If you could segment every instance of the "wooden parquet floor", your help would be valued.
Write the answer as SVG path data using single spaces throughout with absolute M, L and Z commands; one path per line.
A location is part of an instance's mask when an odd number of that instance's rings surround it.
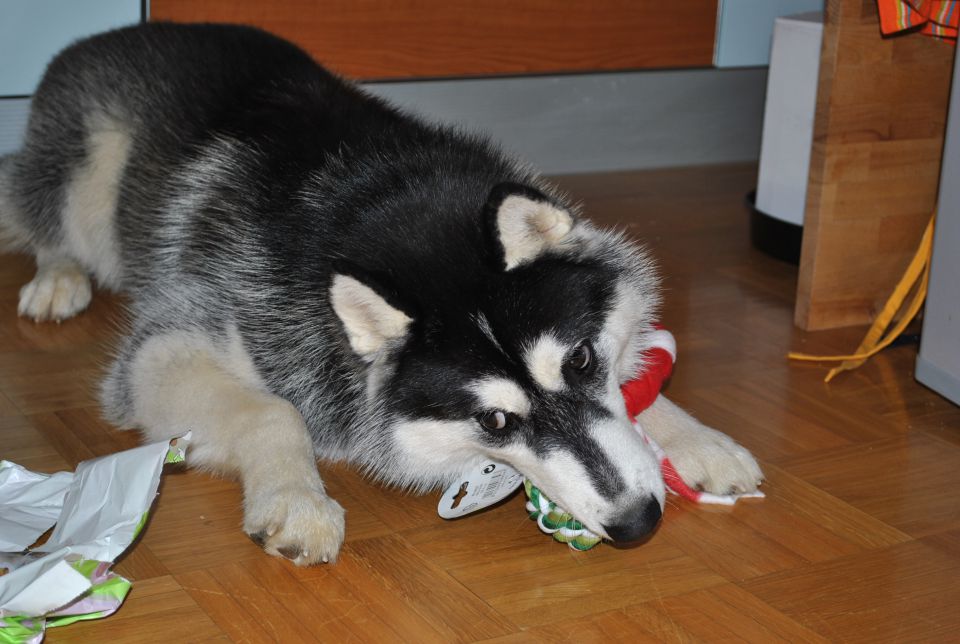
M 600 222 L 623 225 L 650 246 L 663 267 L 666 302 L 662 318 L 678 339 L 681 354 L 668 394 L 710 424 L 727 432 L 754 451 L 766 469 L 765 500 L 743 502 L 733 508 L 698 507 L 673 498 L 657 534 L 642 547 L 575 553 L 545 537 L 527 517 L 519 496 L 486 513 L 451 523 L 436 517 L 437 496 L 413 497 L 370 484 L 345 467 L 321 466 L 331 492 L 348 509 L 347 541 L 338 564 L 301 569 L 263 554 L 241 531 L 240 494 L 236 483 L 189 471 L 168 473 L 144 536 L 115 568 L 135 582 L 124 607 L 112 617 L 49 631 L 49 642 L 190 641 L 632 641 L 960 641 L 960 409 L 913 381 L 916 346 L 890 348 L 861 369 L 825 385 L 823 366 L 787 363 L 786 351 L 841 352 L 856 347 L 862 328 L 805 334 L 791 324 L 797 271 L 750 248 L 742 196 L 755 184 L 755 166 L 735 166 L 569 177 L 560 180 Z M 0 457 L 50 473 L 138 443 L 136 433 L 118 431 L 100 420 L 93 393 L 121 319 L 119 298 L 98 293 L 89 312 L 62 324 L 36 324 L 16 318 L 17 289 L 33 275 L 27 258 L 0 255 Z

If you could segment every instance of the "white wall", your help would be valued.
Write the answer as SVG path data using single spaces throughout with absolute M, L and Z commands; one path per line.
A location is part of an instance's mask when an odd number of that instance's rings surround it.
M 32 94 L 49 59 L 60 50 L 78 38 L 112 28 L 141 21 L 141 0 L 0 0 L 0 96 L 24 96 Z
M 812 11 L 822 11 L 824 7 L 824 0 L 721 0 L 718 9 L 714 62 L 719 68 L 754 66 L 763 66 L 769 63 L 770 47 L 774 21 L 777 17 Z

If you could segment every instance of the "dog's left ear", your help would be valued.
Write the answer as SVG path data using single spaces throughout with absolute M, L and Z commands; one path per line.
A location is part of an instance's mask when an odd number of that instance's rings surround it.
M 412 318 L 391 303 L 373 287 L 365 283 L 356 277 L 343 273 L 337 273 L 333 277 L 330 289 L 330 301 L 335 312 L 343 324 L 352 349 L 364 359 L 372 359 L 374 355 L 390 342 L 405 337 Z
M 547 250 L 561 245 L 574 226 L 574 217 L 569 211 L 555 204 L 545 195 L 529 187 L 517 184 L 505 183 L 497 186 L 492 190 L 486 205 L 486 218 L 499 250 L 504 269 L 509 271 L 524 263 L 531 261 Z

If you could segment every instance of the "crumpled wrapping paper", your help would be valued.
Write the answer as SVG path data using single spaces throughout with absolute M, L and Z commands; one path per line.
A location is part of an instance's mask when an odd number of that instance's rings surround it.
M 110 615 L 118 609 L 130 588 L 130 582 L 109 570 L 113 563 L 134 541 L 144 525 L 157 492 L 164 463 L 183 462 L 189 439 L 189 434 L 169 442 L 156 443 L 80 463 L 74 473 L 62 472 L 51 475 L 36 473 L 8 461 L 0 462 L 0 642 L 40 642 L 47 628 Z M 31 545 L 52 526 L 52 533 L 43 545 L 30 549 Z

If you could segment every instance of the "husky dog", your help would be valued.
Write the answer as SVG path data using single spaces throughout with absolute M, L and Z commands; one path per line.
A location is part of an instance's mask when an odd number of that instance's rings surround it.
M 91 299 L 91 283 L 129 295 L 130 328 L 102 385 L 102 404 L 110 421 L 158 441 L 193 430 L 189 461 L 197 467 L 238 476 L 244 490 L 244 530 L 268 552 L 302 565 L 335 559 L 344 537 L 344 510 L 325 493 L 315 458 L 349 461 L 378 480 L 423 492 L 447 483 L 486 458 L 510 463 L 593 531 L 613 541 L 634 541 L 654 530 L 666 496 L 655 456 L 628 421 L 619 387 L 641 369 L 660 298 L 652 261 L 620 234 L 598 230 L 541 178 L 478 137 L 424 123 L 327 72 L 296 46 L 256 29 L 235 26 L 155 24 L 126 28 L 78 42 L 53 59 L 36 93 L 23 148 L 0 160 L 0 221 L 7 243 L 34 254 L 38 273 L 20 292 L 19 314 L 38 321 L 61 320 L 82 312 Z M 728 437 L 704 426 L 662 396 L 639 419 L 686 478 L 713 492 L 753 491 L 763 476 L 751 454 Z

